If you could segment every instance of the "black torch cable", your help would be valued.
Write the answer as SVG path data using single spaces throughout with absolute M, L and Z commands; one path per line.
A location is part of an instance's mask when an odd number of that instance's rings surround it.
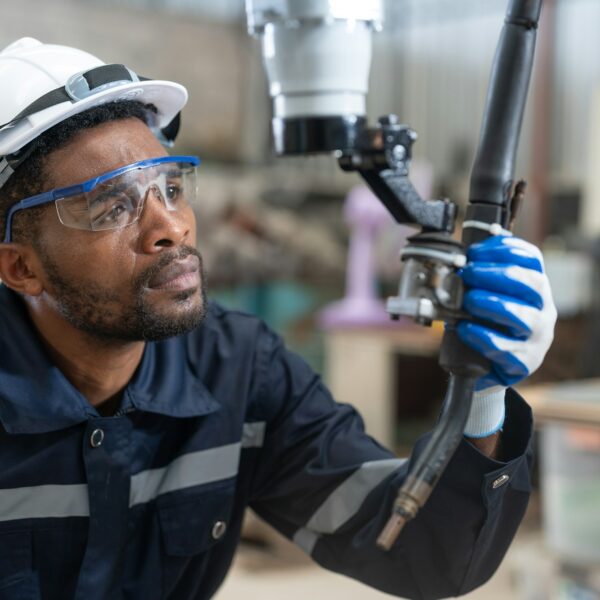
M 397 496 L 391 516 L 380 534 L 377 543 L 382 549 L 389 550 L 397 538 L 406 523 L 413 518 L 424 504 L 433 490 L 462 437 L 466 418 L 463 414 L 465 409 L 464 399 L 473 395 L 475 382 L 473 378 L 454 375 L 449 382 L 441 416 L 426 446 L 418 458 Z M 467 403 L 467 416 L 469 408 Z
M 486 103 L 480 139 L 471 176 L 470 197 L 466 220 L 480 222 L 484 228 L 465 228 L 462 241 L 467 246 L 488 236 L 484 225 L 498 223 L 506 227 L 508 222 L 515 158 L 533 64 L 537 27 L 543 0 L 511 0 L 494 59 Z M 487 362 L 474 351 L 462 344 L 450 324 L 445 333 L 439 362 L 450 374 L 449 385 L 440 419 L 421 455 L 411 470 L 399 492 L 390 518 L 377 540 L 378 546 L 387 551 L 391 548 L 405 524 L 414 517 L 426 501 L 460 442 L 470 410 L 476 379 L 489 369 Z

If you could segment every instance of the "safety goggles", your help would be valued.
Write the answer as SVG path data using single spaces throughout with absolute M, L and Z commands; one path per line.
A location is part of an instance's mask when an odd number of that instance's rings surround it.
M 51 190 L 22 200 L 12 206 L 7 213 L 4 242 L 10 242 L 12 221 L 15 214 L 19 211 L 54 202 L 60 222 L 67 227 L 84 230 L 99 231 L 123 228 L 134 223 L 140 218 L 146 197 L 152 192 L 162 202 L 168 211 L 178 211 L 190 205 L 197 196 L 197 170 L 200 160 L 193 156 L 165 156 L 141 161 L 114 170 L 82 183 L 64 188 Z

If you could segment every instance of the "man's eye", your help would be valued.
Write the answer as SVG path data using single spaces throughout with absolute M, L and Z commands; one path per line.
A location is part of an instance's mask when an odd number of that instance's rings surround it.
M 178 183 L 171 182 L 166 184 L 166 193 L 168 199 L 176 201 L 180 199 L 183 195 L 183 191 L 181 187 Z
M 112 205 L 110 208 L 94 218 L 93 223 L 94 228 L 97 228 L 108 225 L 112 226 L 121 224 L 127 220 L 128 210 L 124 203 L 118 203 Z

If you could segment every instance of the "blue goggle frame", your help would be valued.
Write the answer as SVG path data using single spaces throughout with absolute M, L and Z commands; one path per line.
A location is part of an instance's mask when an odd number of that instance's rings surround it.
M 148 159 L 127 165 L 103 174 L 79 184 L 55 189 L 33 196 L 24 199 L 11 206 L 6 216 L 4 243 L 12 242 L 12 223 L 14 216 L 17 212 L 73 196 L 90 192 L 99 185 L 107 181 L 130 171 L 142 169 L 166 163 L 186 163 L 192 166 L 197 166 L 201 163 L 199 157 L 188 155 L 180 156 L 166 156 Z

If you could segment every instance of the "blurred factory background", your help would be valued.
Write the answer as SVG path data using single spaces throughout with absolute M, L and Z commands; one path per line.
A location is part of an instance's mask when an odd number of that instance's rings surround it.
M 332 157 L 275 159 L 271 151 L 269 127 L 271 111 L 258 43 L 247 35 L 243 0 L 0 0 L 0 48 L 22 36 L 84 48 L 107 62 L 124 62 L 143 75 L 184 83 L 190 94 L 176 151 L 197 154 L 203 159 L 201 194 L 196 208 L 200 230 L 199 246 L 205 258 L 212 296 L 225 303 L 257 314 L 282 333 L 290 345 L 323 374 L 339 400 L 357 403 L 374 435 L 403 452 L 434 422 L 445 381 L 435 361 L 441 331 L 378 320 L 356 326 L 327 318 L 324 309 L 356 287 L 377 310 L 377 298 L 394 292 L 399 272 L 398 251 L 410 230 L 391 223 L 355 176 L 341 171 Z M 527 198 L 516 233 L 542 246 L 559 311 L 556 341 L 543 367 L 529 383 L 538 418 L 539 478 L 529 515 L 498 576 L 471 598 L 600 599 L 600 378 L 600 223 L 600 0 L 545 0 L 534 75 L 520 146 L 516 175 L 529 181 Z M 368 103 L 369 119 L 393 112 L 419 133 L 412 176 L 419 191 L 429 197 L 447 196 L 464 206 L 468 195 L 468 177 L 477 141 L 490 68 L 506 5 L 505 0 L 386 0 L 384 30 L 375 37 Z M 299 555 L 251 520 L 237 566 L 218 598 L 224 600 L 250 594 L 325 597 L 384 597 L 356 584 L 312 570 Z M 370 271 L 357 276 L 347 264 L 349 243 L 364 234 L 374 260 Z M 367 213 L 376 226 L 361 234 L 361 217 Z

